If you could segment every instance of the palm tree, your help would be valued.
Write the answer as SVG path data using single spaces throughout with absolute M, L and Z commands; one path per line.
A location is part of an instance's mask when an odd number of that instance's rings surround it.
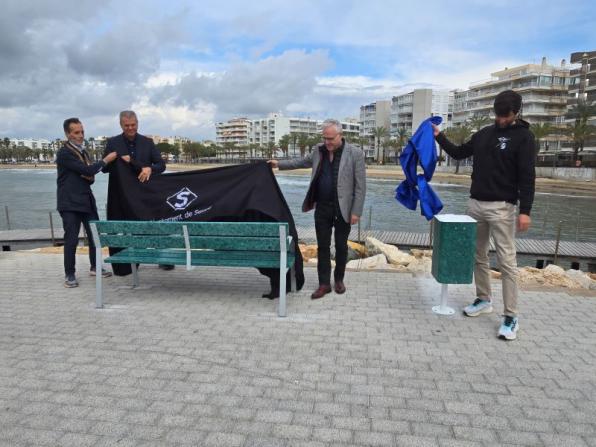
M 294 158 L 296 155 L 296 149 L 297 141 L 299 137 L 299 133 L 297 132 L 290 132 L 289 137 L 290 135 L 290 142 L 292 143 L 293 153 Z
M 564 130 L 565 133 L 569 135 L 573 145 L 574 161 L 578 160 L 578 153 L 583 151 L 584 147 L 585 141 L 591 138 L 596 137 L 596 126 L 588 124 L 587 122 L 582 122 L 581 120 L 577 120 L 572 124 L 568 124 Z
M 448 139 L 454 143 L 454 144 L 461 145 L 469 139 L 473 132 L 469 125 L 465 124 L 461 124 L 463 125 L 450 127 L 444 131 Z M 455 173 L 458 174 L 459 172 L 460 160 L 456 160 L 456 168 Z
M 400 156 L 403 149 L 406 145 L 411 135 L 410 134 L 406 128 L 398 128 L 396 134 L 397 151 L 396 156 L 396 160 L 399 160 L 399 156 Z
M 287 134 L 281 137 L 279 141 L 279 146 L 284 154 L 287 156 L 291 139 L 291 135 Z
M 536 156 L 539 152 L 541 147 L 541 140 L 546 137 L 554 133 L 556 129 L 549 123 L 540 123 L 531 125 L 531 132 L 533 133 L 535 140 L 535 144 Z
M 574 156 L 574 160 L 578 160 L 578 153 L 583 150 L 585 141 L 595 136 L 596 133 L 595 126 L 588 124 L 589 118 L 596 115 L 596 104 L 581 100 L 567 112 L 567 118 L 573 119 L 575 123 L 567 125 L 565 131 L 571 138 L 573 146 Z
M 468 119 L 467 122 L 468 125 L 472 131 L 472 132 L 476 132 L 483 128 L 484 127 L 492 123 L 492 121 L 489 116 L 485 115 L 477 115 Z
M 383 126 L 373 129 L 373 138 L 374 138 L 378 164 L 384 164 L 384 148 L 381 148 L 381 140 L 385 138 L 389 135 L 388 130 Z
M 309 153 L 313 152 L 312 151 L 312 148 L 321 142 L 321 138 L 320 135 L 313 135 L 309 136 L 307 144 Z
M 306 148 L 308 144 L 308 138 L 309 140 L 308 134 L 304 133 L 299 133 L 297 141 L 299 148 L 301 157 L 304 158 L 306 152 Z

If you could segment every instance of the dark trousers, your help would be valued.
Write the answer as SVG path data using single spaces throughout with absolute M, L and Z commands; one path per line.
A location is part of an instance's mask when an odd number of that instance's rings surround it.
M 319 280 L 319 285 L 330 285 L 331 265 L 330 247 L 332 230 L 334 227 L 335 245 L 335 260 L 334 281 L 343 281 L 347 259 L 348 249 L 347 242 L 351 227 L 349 223 L 345 222 L 337 205 L 332 202 L 317 202 L 315 212 L 315 227 L 318 247 L 317 264 L 317 268 Z
M 98 219 L 97 213 L 87 213 L 67 211 L 61 211 L 60 214 L 63 222 L 64 236 L 64 269 L 66 275 L 75 274 L 75 264 L 76 248 L 78 244 L 81 223 L 84 227 L 89 241 L 89 257 L 91 268 L 95 268 L 95 249 L 89 221 Z

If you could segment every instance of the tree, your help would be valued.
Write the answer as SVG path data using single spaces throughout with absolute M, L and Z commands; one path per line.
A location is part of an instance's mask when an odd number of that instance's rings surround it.
M 585 141 L 591 138 L 596 137 L 596 126 L 587 123 L 577 119 L 574 123 L 567 125 L 564 131 L 570 137 L 573 147 L 573 154 L 574 160 L 578 160 L 579 152 L 583 151 L 584 147 Z
M 285 156 L 287 156 L 291 139 L 291 135 L 287 134 L 281 137 L 279 141 L 279 146 Z
M 492 123 L 492 121 L 490 117 L 486 115 L 477 115 L 472 117 L 467 120 L 467 123 L 473 133 Z
M 571 124 L 568 124 L 565 129 L 564 132 L 569 135 L 572 141 L 574 156 L 574 160 L 578 160 L 578 153 L 583 150 L 586 140 L 595 136 L 596 132 L 595 126 L 588 124 L 589 118 L 596 115 L 596 104 L 581 100 L 573 107 L 567 113 L 566 117 L 575 121 Z
M 540 123 L 538 124 L 533 124 L 530 129 L 534 136 L 535 140 L 535 150 L 536 156 L 539 152 L 541 147 L 541 140 L 547 136 L 553 134 L 555 131 L 554 127 L 549 123 Z
M 168 160 L 170 155 L 173 155 L 174 150 L 174 146 L 166 142 L 161 142 L 156 145 L 156 149 L 158 149 L 162 155 L 162 157 Z
M 321 142 L 321 139 L 320 135 L 310 135 L 308 138 L 307 144 L 308 148 L 308 152 L 310 153 L 312 152 L 312 148 L 317 145 Z
M 263 151 L 265 154 L 267 159 L 272 159 L 273 157 L 273 155 L 276 149 L 276 146 L 274 142 L 270 141 L 269 141 L 263 149 Z
M 296 147 L 299 136 L 299 133 L 297 132 L 290 132 L 290 134 L 289 135 L 291 144 L 292 144 L 293 154 L 294 158 L 296 155 Z M 287 157 L 287 152 L 286 155 Z
M 384 148 L 381 144 L 382 140 L 389 135 L 387 128 L 381 126 L 374 129 L 373 132 L 373 138 L 374 138 L 377 157 L 378 164 L 384 164 Z
M 297 141 L 299 148 L 301 157 L 304 158 L 304 157 L 306 153 L 306 148 L 308 144 L 308 138 L 309 140 L 308 134 L 304 133 L 299 133 Z
M 463 124 L 459 126 L 454 126 L 447 129 L 444 132 L 449 140 L 455 144 L 461 145 L 469 139 L 473 132 L 469 125 Z M 460 160 L 456 160 L 456 169 L 455 173 L 458 174 L 459 172 Z
M 410 134 L 406 128 L 398 128 L 396 135 L 397 151 L 396 156 L 396 160 L 398 160 L 404 147 L 405 147 L 411 135 Z

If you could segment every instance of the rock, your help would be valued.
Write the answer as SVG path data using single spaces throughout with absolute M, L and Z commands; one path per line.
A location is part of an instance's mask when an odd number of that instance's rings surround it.
M 543 269 L 544 284 L 548 285 L 571 288 L 580 288 L 582 287 L 578 282 L 571 278 L 567 276 L 565 270 L 558 266 L 552 264 Z
M 367 252 L 368 250 L 369 255 L 374 255 L 383 254 L 389 263 L 397 265 L 408 265 L 416 258 L 409 254 L 401 251 L 395 246 L 383 243 L 375 238 L 369 237 L 365 241 Z
M 596 282 L 590 276 L 583 272 L 579 270 L 570 269 L 565 272 L 566 276 L 580 285 L 585 289 L 596 289 Z
M 386 257 L 382 253 L 371 257 L 361 259 L 349 261 L 346 266 L 347 268 L 360 270 L 385 269 L 389 268 Z
M 407 265 L 407 271 L 414 273 L 430 273 L 432 266 L 432 259 L 428 257 L 423 257 L 419 258 L 414 258 L 414 260 Z
M 301 251 L 303 259 L 307 262 L 312 258 L 316 259 L 317 257 L 317 245 L 309 245 L 299 244 L 299 247 Z
M 410 251 L 413 256 L 418 259 L 424 257 L 428 257 L 432 258 L 433 251 L 431 250 L 411 249 Z
M 363 258 L 368 257 L 368 253 L 366 248 L 365 245 L 360 244 L 352 241 L 348 241 L 348 247 L 352 249 L 352 250 L 356 252 L 359 258 Z

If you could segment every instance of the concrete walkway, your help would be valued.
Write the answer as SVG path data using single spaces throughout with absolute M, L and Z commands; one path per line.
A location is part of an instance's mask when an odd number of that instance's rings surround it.
M 497 339 L 498 313 L 473 319 L 461 316 L 441 317 L 431 313 L 441 287 L 430 278 L 416 278 L 406 274 L 347 272 L 347 293 L 341 296 L 333 294 L 314 302 L 308 297 L 316 284 L 316 270 L 306 268 L 306 289 L 288 298 L 288 319 L 276 318 L 273 302 L 260 298 L 269 282 L 254 270 L 209 268 L 164 272 L 151 265 L 140 269 L 141 288 L 129 289 L 130 278 L 110 278 L 105 281 L 107 309 L 94 310 L 94 280 L 83 273 L 79 289 L 62 288 L 62 256 L 14 252 L 0 254 L 0 446 L 157 446 L 180 445 L 213 446 L 501 446 L 505 445 L 596 446 L 596 297 L 545 291 L 522 292 L 519 340 L 508 343 Z M 473 297 L 473 286 L 452 286 L 450 304 L 459 309 Z M 89 261 L 79 256 L 76 264 L 85 272 Z

